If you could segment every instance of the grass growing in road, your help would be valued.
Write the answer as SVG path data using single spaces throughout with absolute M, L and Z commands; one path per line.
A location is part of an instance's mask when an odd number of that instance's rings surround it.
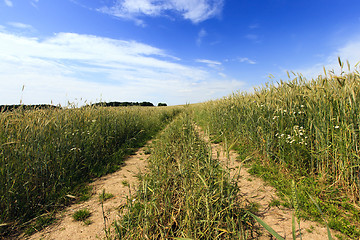
M 360 193 L 360 74 L 357 68 L 348 74 L 343 73 L 344 63 L 339 60 L 341 75 L 336 75 L 331 72 L 326 72 L 326 76 L 320 76 L 316 79 L 307 81 L 299 74 L 294 74 L 293 79 L 288 82 L 280 81 L 276 84 L 268 84 L 255 90 L 254 93 L 237 93 L 216 101 L 212 101 L 194 106 L 197 120 L 205 129 L 209 128 L 215 141 L 222 140 L 235 143 L 234 146 L 243 158 L 252 157 L 248 162 L 252 173 L 261 176 L 272 183 L 286 199 L 291 199 L 291 193 L 289 187 L 294 179 L 299 196 L 299 209 L 306 210 L 301 213 L 302 217 L 322 219 L 319 212 L 309 198 L 307 193 L 319 199 L 319 204 L 327 219 L 330 227 L 340 231 L 352 238 L 359 238 Z
M 207 239 L 245 239 L 250 233 L 251 219 L 244 209 L 245 204 L 238 199 L 238 189 L 235 183 L 230 179 L 228 171 L 222 168 L 218 160 L 212 159 L 209 153 L 209 146 L 199 139 L 193 125 L 192 119 L 188 114 L 184 114 L 175 120 L 161 135 L 153 146 L 152 154 L 149 159 L 149 172 L 141 178 L 138 192 L 133 196 L 129 196 L 122 220 L 116 223 L 116 228 L 119 239 L 165 239 L 174 238 Z
M 77 211 L 72 215 L 74 220 L 77 221 L 84 221 L 90 217 L 91 215 L 90 211 L 87 209 L 82 209 Z

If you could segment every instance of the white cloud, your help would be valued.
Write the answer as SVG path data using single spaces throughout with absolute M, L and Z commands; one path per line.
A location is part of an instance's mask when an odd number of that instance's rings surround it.
M 260 25 L 256 23 L 257 24 L 252 24 L 248 26 L 250 30 L 251 29 L 256 29 L 260 27 Z
M 221 77 L 226 78 L 227 76 L 227 75 L 221 72 L 219 73 L 218 73 Z
M 197 45 L 200 46 L 202 42 L 202 39 L 207 35 L 207 31 L 206 33 L 205 29 L 201 29 L 198 34 L 196 41 Z
M 320 75 L 324 75 L 323 66 L 327 70 L 325 71 L 334 70 L 335 74 L 340 74 L 340 66 L 338 62 L 338 56 L 345 63 L 343 71 L 347 71 L 347 66 L 346 61 L 348 60 L 350 64 L 351 69 L 353 69 L 354 65 L 360 61 L 360 36 L 350 41 L 346 44 L 335 51 L 328 56 L 325 61 L 321 62 L 309 67 L 295 70 L 293 71 L 300 73 L 308 79 L 315 78 Z
M 74 101 L 75 98 L 82 98 L 92 102 L 99 101 L 101 97 L 105 101 L 151 101 L 155 103 L 165 101 L 170 104 L 182 104 L 188 102 L 198 102 L 221 97 L 239 89 L 243 86 L 243 82 L 227 78 L 219 80 L 218 75 L 204 69 L 182 64 L 180 59 L 168 55 L 161 49 L 145 44 L 133 41 L 123 41 L 89 35 L 83 35 L 71 33 L 60 33 L 45 39 L 33 38 L 0 32 L 0 83 L 2 87 L 0 91 L 0 104 L 10 104 L 19 103 L 20 99 L 26 104 L 35 103 L 56 103 L 66 104 L 67 100 Z M 220 65 L 220 62 L 198 59 L 207 64 Z M 21 88 L 25 84 L 25 91 L 21 94 Z
M 258 41 L 258 36 L 254 34 L 248 34 L 244 37 L 250 40 L 256 41 L 257 39 Z
M 238 58 L 238 61 L 242 63 L 245 62 L 251 64 L 256 64 L 256 61 L 250 59 L 245 57 L 241 58 Z
M 222 65 L 222 63 L 218 61 L 209 60 L 205 59 L 196 59 L 195 61 L 200 63 L 204 63 L 208 65 L 210 67 L 216 68 L 217 67 Z
M 37 8 L 37 2 L 38 4 L 39 0 L 32 0 L 31 3 L 32 6 L 36 8 Z
M 143 21 L 138 18 L 145 15 L 154 17 L 166 15 L 170 12 L 174 12 L 181 15 L 184 19 L 188 19 L 194 23 L 198 23 L 219 15 L 222 10 L 224 0 L 118 0 L 111 6 L 105 6 L 98 9 L 101 12 L 109 14 L 117 17 L 134 20 L 138 25 L 144 25 Z
M 16 28 L 21 29 L 34 30 L 34 28 L 30 25 L 18 22 L 9 22 L 8 25 L 13 27 Z
M 13 7 L 13 4 L 11 0 L 4 0 L 5 4 L 9 7 Z

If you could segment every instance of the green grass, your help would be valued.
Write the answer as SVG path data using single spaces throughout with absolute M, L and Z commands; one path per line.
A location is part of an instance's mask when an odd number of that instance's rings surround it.
M 48 226 L 52 224 L 56 221 L 54 214 L 45 214 L 47 215 L 37 217 L 34 221 L 32 221 L 30 225 L 25 229 L 24 233 L 27 235 L 31 235 L 36 232 L 40 231 Z
M 329 71 L 327 75 L 311 80 L 306 80 L 299 74 L 293 74 L 293 78 L 287 82 L 280 81 L 275 84 L 267 84 L 257 89 L 252 93 L 237 93 L 219 100 L 211 101 L 193 106 L 197 122 L 205 129 L 209 129 L 213 140 L 217 142 L 221 139 L 229 144 L 236 143 L 234 147 L 240 154 L 240 160 L 251 159 L 246 161 L 251 173 L 261 177 L 279 190 L 283 205 L 293 207 L 289 201 L 292 193 L 289 187 L 294 179 L 296 185 L 301 217 L 315 219 L 322 221 L 320 214 L 310 200 L 307 193 L 317 197 L 320 206 L 330 227 L 338 230 L 352 238 L 360 238 L 359 216 L 360 212 L 360 159 L 359 155 L 360 143 L 360 75 L 358 69 L 354 69 L 351 73 L 336 76 Z M 344 64 L 340 60 L 341 70 Z
M 353 239 L 360 238 L 360 74 L 357 68 L 347 74 L 343 72 L 344 65 L 339 58 L 341 74 L 336 76 L 331 72 L 312 80 L 305 80 L 301 74 L 293 74 L 287 82 L 282 81 L 257 88 L 253 93 L 236 93 L 222 99 L 185 107 L 143 108 L 137 107 L 119 108 L 88 107 L 68 109 L 18 110 L 0 113 L 0 210 L 0 237 L 4 236 L 11 230 L 38 216 L 28 228 L 29 232 L 38 230 L 50 223 L 52 219 L 42 218 L 43 214 L 62 207 L 76 200 L 84 201 L 91 197 L 91 190 L 86 186 L 91 179 L 118 170 L 126 156 L 133 153 L 167 125 L 180 112 L 185 112 L 171 123 L 145 153 L 149 155 L 149 171 L 139 177 L 139 191 L 128 199 L 123 218 L 115 226 L 119 238 L 140 239 L 190 238 L 195 239 L 246 239 L 253 234 L 251 212 L 256 212 L 258 206 L 254 204 L 248 206 L 239 200 L 235 180 L 230 178 L 228 170 L 209 155 L 209 146 L 200 139 L 193 127 L 194 121 L 209 131 L 213 143 L 223 142 L 239 153 L 239 161 L 247 165 L 250 173 L 262 178 L 278 190 L 280 199 L 270 202 L 274 206 L 281 205 L 296 209 L 296 217 L 323 222 Z M 108 197 L 104 191 L 102 202 Z M 123 180 L 122 184 L 128 186 L 128 182 Z M 86 218 L 84 224 L 91 224 Z
M 101 203 L 105 201 L 114 197 L 115 196 L 111 193 L 104 192 L 106 191 L 104 189 L 103 193 L 99 194 L 99 200 Z
M 248 206 L 239 200 L 237 184 L 230 177 L 228 171 L 220 165 L 218 159 L 212 159 L 209 154 L 209 146 L 199 138 L 193 126 L 192 118 L 186 113 L 176 119 L 159 137 L 153 145 L 152 154 L 149 159 L 149 172 L 142 177 L 136 195 L 129 196 L 127 205 L 123 209 L 123 219 L 116 223 L 116 229 L 119 239 L 164 239 L 177 238 L 200 239 L 247 239 L 252 233 L 251 226 L 253 222 L 245 209 L 257 210 L 257 205 Z
M 0 113 L 0 225 L 0 236 L 4 235 L 16 225 L 20 225 L 39 215 L 62 207 L 74 201 L 65 195 L 71 195 L 81 200 L 87 200 L 91 195 L 91 190 L 87 189 L 86 185 L 91 179 L 119 169 L 125 157 L 144 144 L 166 125 L 182 109 L 177 107 L 155 108 L 129 107 L 112 108 L 94 107 L 84 107 L 69 109 L 18 110 Z
M 87 209 L 80 209 L 82 210 L 77 210 L 72 216 L 75 221 L 86 221 L 91 215 L 90 211 Z

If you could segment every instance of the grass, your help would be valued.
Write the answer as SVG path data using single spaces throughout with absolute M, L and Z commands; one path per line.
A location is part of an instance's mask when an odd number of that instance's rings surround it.
M 194 128 L 194 122 L 208 130 L 214 143 L 224 142 L 227 149 L 235 149 L 239 155 L 238 161 L 244 163 L 252 174 L 262 178 L 278 190 L 279 199 L 271 202 L 272 206 L 285 206 L 294 209 L 294 219 L 311 219 L 324 223 L 352 239 L 360 239 L 360 74 L 357 67 L 345 74 L 343 62 L 339 59 L 340 75 L 335 75 L 331 70 L 313 80 L 305 80 L 301 74 L 289 74 L 289 81 L 280 81 L 257 88 L 253 93 L 236 93 L 218 100 L 184 107 L 144 108 L 136 107 L 122 108 L 85 107 L 81 108 L 28 110 L 24 109 L 0 113 L 0 210 L 0 238 L 17 226 L 26 225 L 29 232 L 38 230 L 53 220 L 42 215 L 76 200 L 84 201 L 91 197 L 91 190 L 86 186 L 91 179 L 119 169 L 125 156 L 132 153 L 161 130 L 166 128 L 143 154 L 150 154 L 148 172 L 139 177 L 140 185 L 136 194 L 128 196 L 127 204 L 123 208 L 123 217 L 115 226 L 118 238 L 137 239 L 186 239 L 245 239 L 253 236 L 253 213 L 257 211 L 258 204 L 247 205 L 239 200 L 235 179 L 230 179 L 229 170 L 220 165 L 219 161 L 211 157 L 209 146 L 200 139 Z M 104 193 L 100 197 L 101 204 L 112 195 Z M 92 223 L 85 217 L 82 221 L 86 224 Z M 121 184 L 129 186 L 125 179 Z
M 83 222 L 87 220 L 91 215 L 90 211 L 87 209 L 80 209 L 82 210 L 77 210 L 72 216 L 75 221 L 83 221 Z M 86 225 L 88 225 L 87 223 Z
M 252 158 L 246 162 L 251 168 L 250 172 L 263 178 L 279 190 L 284 205 L 293 206 L 285 199 L 291 199 L 292 192 L 289 187 L 294 179 L 298 196 L 298 203 L 301 217 L 316 219 L 323 222 L 317 209 L 308 197 L 307 193 L 317 197 L 320 206 L 330 226 L 352 238 L 360 238 L 358 217 L 360 212 L 360 159 L 359 155 L 360 137 L 360 75 L 357 69 L 345 74 L 343 70 L 344 65 L 340 60 L 341 75 L 335 75 L 330 71 L 316 79 L 306 80 L 299 74 L 293 74 L 293 78 L 287 82 L 281 81 L 255 89 L 254 93 L 237 93 L 219 100 L 208 102 L 194 106 L 197 120 L 205 129 L 209 129 L 214 141 L 228 141 L 228 145 L 233 142 L 242 159 Z
M 109 193 L 105 192 L 105 190 L 100 194 L 99 195 L 99 201 L 102 203 L 107 200 L 112 198 L 115 196 L 111 193 Z
M 45 214 L 45 215 L 37 217 L 34 221 L 32 221 L 30 225 L 25 229 L 24 233 L 27 235 L 31 235 L 36 232 L 40 231 L 48 226 L 52 224 L 56 221 L 54 214 Z
M 149 172 L 142 177 L 136 195 L 128 197 L 128 203 L 123 209 L 123 219 L 116 223 L 116 230 L 118 239 L 186 239 L 245 239 L 252 234 L 251 225 L 253 221 L 245 211 L 250 208 L 257 209 L 256 205 L 246 207 L 246 203 L 240 202 L 238 195 L 238 189 L 235 182 L 231 179 L 227 170 L 222 167 L 217 159 L 212 159 L 209 153 L 209 146 L 199 138 L 194 128 L 192 119 L 189 114 L 183 114 L 170 124 L 153 145 L 152 154 L 149 159 Z
M 76 196 L 76 199 L 85 200 L 91 196 L 91 191 L 85 186 L 91 179 L 119 169 L 125 157 L 141 146 L 168 123 L 176 115 L 182 110 L 176 107 L 159 108 L 125 107 L 115 108 L 93 107 L 81 107 L 83 108 L 26 110 L 20 109 L 10 112 L 0 112 L 0 210 L 0 236 L 4 235 L 11 230 L 35 217 L 71 203 L 73 199 L 65 196 Z

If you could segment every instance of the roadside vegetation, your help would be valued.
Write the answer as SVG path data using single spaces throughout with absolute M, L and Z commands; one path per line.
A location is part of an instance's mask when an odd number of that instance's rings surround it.
M 213 142 L 224 142 L 227 151 L 231 148 L 239 153 L 239 161 L 249 166 L 249 172 L 262 178 L 278 190 L 280 200 L 274 200 L 270 205 L 294 208 L 295 218 L 315 220 L 326 224 L 351 239 L 360 239 L 360 74 L 357 67 L 344 73 L 344 63 L 339 59 L 341 74 L 336 76 L 332 71 L 324 71 L 325 75 L 312 80 L 305 80 L 301 74 L 289 73 L 289 80 L 266 85 L 257 89 L 252 93 L 236 93 L 218 100 L 181 107 L 137 107 L 114 107 L 90 106 L 79 108 L 16 109 L 0 113 L 0 210 L 0 237 L 27 225 L 30 234 L 57 220 L 51 212 L 75 201 L 86 200 L 91 197 L 91 188 L 86 184 L 95 178 L 119 169 L 125 157 L 144 144 L 148 140 L 156 137 L 144 154 L 150 154 L 147 172 L 139 176 L 139 186 L 137 192 L 131 192 L 129 183 L 125 180 L 121 183 L 129 188 L 127 202 L 121 209 L 121 219 L 114 224 L 116 237 L 122 239 L 244 239 L 257 236 L 253 221 L 262 221 L 256 214 L 256 203 L 247 203 L 240 199 L 236 178 L 230 177 L 230 171 L 217 160 L 211 157 L 211 147 L 200 138 L 195 128 L 195 123 L 208 132 Z M 80 212 L 75 217 L 89 225 L 90 212 Z M 99 197 L 100 204 L 114 196 L 104 191 Z
M 344 63 L 339 59 L 342 74 L 336 75 L 330 71 L 314 80 L 306 80 L 299 74 L 293 74 L 293 78 L 286 82 L 280 81 L 275 84 L 268 84 L 257 89 L 252 93 L 237 93 L 216 101 L 211 101 L 194 106 L 196 119 L 204 128 L 210 130 L 213 141 L 225 141 L 237 151 L 250 168 L 250 172 L 263 178 L 279 190 L 283 205 L 292 207 L 292 180 L 297 188 L 299 213 L 302 218 L 323 221 L 322 215 L 308 195 L 313 197 L 320 207 L 330 227 L 343 233 L 352 239 L 358 239 L 360 235 L 360 156 L 359 152 L 360 144 L 360 75 L 357 69 L 347 73 L 343 73 Z
M 0 236 L 23 225 L 27 221 L 62 207 L 74 199 L 88 198 L 89 194 L 86 185 L 91 179 L 116 170 L 120 167 L 125 156 L 131 153 L 134 149 L 144 145 L 146 141 L 150 139 L 180 112 L 181 108 L 144 108 L 140 107 L 118 108 L 90 107 L 67 109 L 59 109 L 61 108 L 29 110 L 20 108 L 12 111 L 0 113 Z
M 141 177 L 138 192 L 128 197 L 128 203 L 123 208 L 123 219 L 115 224 L 118 239 L 247 239 L 251 236 L 253 220 L 246 211 L 247 207 L 238 197 L 239 190 L 234 179 L 230 178 L 228 170 L 222 167 L 217 159 L 211 158 L 210 147 L 199 138 L 193 124 L 192 118 L 188 113 L 184 113 L 168 126 L 155 142 L 149 160 L 149 172 Z

